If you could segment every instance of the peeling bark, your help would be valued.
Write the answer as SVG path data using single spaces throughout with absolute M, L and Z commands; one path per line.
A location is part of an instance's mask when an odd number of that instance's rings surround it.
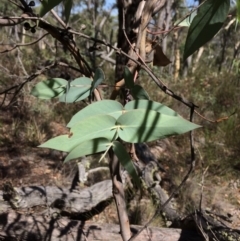
M 51 212 L 55 212 L 69 216 L 77 217 L 77 216 L 85 213 L 90 212 L 98 206 L 102 204 L 112 198 L 112 184 L 111 180 L 106 180 L 95 184 L 90 187 L 80 189 L 71 191 L 67 188 L 63 188 L 50 186 L 45 187 L 43 186 L 37 186 L 17 188 L 10 187 L 6 188 L 6 186 L 4 191 L 0 191 L 0 212 L 5 212 L 12 209 L 12 208 L 17 210 L 27 212 L 31 209 L 38 207 L 43 207 L 39 209 L 46 212 L 51 208 Z

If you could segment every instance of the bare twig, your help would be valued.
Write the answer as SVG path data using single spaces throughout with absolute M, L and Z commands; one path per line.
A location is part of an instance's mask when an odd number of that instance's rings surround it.
M 79 52 L 79 51 L 74 44 L 68 41 L 63 40 L 62 36 L 57 28 L 49 24 L 43 19 L 38 17 L 32 16 L 27 17 L 23 16 L 24 17 L 12 17 L 8 19 L 17 19 L 24 20 L 28 19 L 35 20 L 39 20 L 39 26 L 47 31 L 55 38 L 65 45 L 66 45 L 67 49 L 71 52 L 74 57 L 79 65 L 80 69 L 81 70 L 82 70 L 84 75 L 88 76 L 92 76 L 92 72 L 87 63 L 82 57 Z M 109 47 L 113 49 L 118 53 L 123 55 L 130 59 L 134 62 L 141 68 L 146 71 L 153 80 L 162 91 L 173 98 L 181 102 L 187 106 L 191 108 L 193 107 L 197 107 L 196 105 L 189 101 L 185 98 L 178 95 L 177 95 L 163 83 L 160 80 L 154 73 L 141 63 L 137 60 L 121 50 L 102 40 L 96 39 L 82 33 L 70 30 L 69 32 L 80 36 L 98 43 Z M 24 8 L 26 4 L 24 0 L 20 0 L 21 2 L 24 6 Z M 1 21 L 2 19 L 0 17 L 0 24 L 1 26 Z
M 35 41 L 29 43 L 21 44 L 17 44 L 10 49 L 7 49 L 0 52 L 1 53 L 6 53 L 11 51 L 19 47 L 24 46 L 28 46 L 36 44 L 38 42 L 48 35 L 50 33 L 47 33 L 45 34 Z
M 60 66 L 66 67 L 81 73 L 81 70 L 75 67 L 63 62 L 57 62 L 56 64 Z
M 9 2 L 10 2 L 19 8 L 22 9 L 22 6 L 21 6 L 12 0 L 9 0 Z
M 51 9 L 50 11 L 54 17 L 62 26 L 62 27 L 66 28 L 67 26 L 66 25 L 58 15 L 54 9 Z M 43 0 L 40 0 L 41 3 Z
M 100 57 L 104 60 L 98 65 L 101 66 L 103 65 L 105 61 L 107 61 L 115 65 L 116 63 L 117 62 L 113 59 L 109 57 L 114 53 L 114 51 L 112 48 L 111 51 L 106 55 L 101 54 Z M 116 43 L 113 45 L 116 46 Z
M 78 72 L 82 72 L 79 69 L 73 66 L 67 64 L 63 62 L 56 62 L 47 66 L 46 66 L 40 70 L 39 70 L 33 74 L 29 76 L 26 80 L 21 83 L 18 84 L 10 87 L 10 88 L 3 90 L 5 91 L 0 92 L 0 95 L 4 95 L 4 96 L 3 100 L 0 106 L 1 107 L 2 107 L 6 99 L 6 96 L 13 90 L 15 90 L 14 95 L 11 100 L 9 104 L 7 105 L 9 106 L 12 104 L 17 94 L 19 93 L 26 83 L 30 82 L 38 76 L 42 74 L 44 72 L 52 68 L 54 68 L 57 66 L 61 66 L 69 68 Z
M 113 186 L 113 197 L 114 197 L 117 208 L 119 223 L 120 221 L 121 235 L 124 241 L 128 241 L 131 236 L 130 225 L 126 209 L 125 195 L 124 192 L 123 184 L 120 171 L 120 163 L 118 159 L 111 148 L 109 152 L 110 162 L 109 161 L 109 166 L 111 174 Z
M 66 28 L 67 26 L 58 15 L 55 10 L 51 9 L 51 12 L 55 18 L 62 26 L 62 27 Z
M 24 21 L 26 20 L 22 18 L 14 19 L 7 17 L 0 17 L 0 26 L 12 26 L 22 23 Z
M 184 97 L 177 95 L 163 83 L 160 80 L 154 73 L 147 68 L 140 62 L 126 53 L 122 51 L 122 50 L 118 48 L 113 46 L 105 41 L 91 37 L 82 33 L 71 30 L 69 31 L 72 33 L 78 35 L 89 40 L 91 40 L 103 45 L 107 46 L 113 49 L 119 54 L 121 54 L 125 56 L 130 59 L 137 64 L 145 71 L 146 71 L 153 80 L 162 91 L 173 98 L 179 101 L 187 106 L 191 108 L 192 106 L 197 107 L 195 104 L 190 101 L 189 101 Z
M 82 33 L 71 30 L 69 30 L 69 32 L 80 36 L 87 39 L 109 47 L 113 49 L 118 53 L 123 55 L 130 59 L 149 74 L 149 75 L 161 90 L 168 95 L 184 104 L 189 107 L 197 107 L 196 105 L 189 101 L 185 98 L 178 95 L 177 95 L 163 83 L 160 80 L 154 73 L 141 63 L 137 60 L 121 50 L 116 47 L 112 46 L 111 44 L 99 39 L 94 38 L 89 36 Z M 78 50 L 74 45 L 74 44 L 64 42 L 61 35 L 60 34 L 59 30 L 46 22 L 46 21 L 41 18 L 35 17 L 12 17 L 12 19 L 23 19 L 40 20 L 39 25 L 39 26 L 48 31 L 53 37 L 58 39 L 61 42 L 66 45 L 66 43 L 69 50 L 73 55 L 79 65 L 80 68 L 86 76 L 92 76 L 92 73 L 89 72 L 89 67 L 83 67 L 85 66 L 83 65 L 88 66 L 86 62 L 81 56 Z M 0 20 L 1 22 L 1 17 Z
M 29 76 L 25 68 L 20 56 L 20 51 L 21 50 L 17 49 L 18 53 L 17 58 L 20 65 L 22 69 L 24 74 L 26 75 L 24 76 Z
M 80 55 L 79 50 L 76 46 L 73 40 L 71 40 L 63 37 L 65 36 L 62 33 L 61 29 L 57 28 L 58 27 L 53 26 L 47 22 L 42 18 L 37 17 L 33 16 L 27 16 L 25 13 L 24 16 L 20 17 L 9 17 L 9 19 L 16 19 L 38 21 L 38 27 L 42 28 L 52 35 L 52 37 L 56 39 L 64 45 L 71 53 L 75 59 L 80 68 L 85 76 L 92 77 L 93 75 L 92 71 L 87 62 L 84 58 Z M 0 18 L 0 26 L 1 24 L 1 16 Z
M 175 30 L 176 26 L 177 28 L 179 24 L 188 17 L 194 12 L 198 10 L 207 0 L 205 0 L 202 2 L 196 7 L 189 12 L 175 23 L 172 27 L 173 28 L 170 28 L 164 37 L 164 38 L 170 33 Z
M 209 166 L 203 171 L 202 175 L 201 186 L 201 192 L 199 204 L 199 208 L 200 212 L 202 209 L 202 203 L 203 195 L 204 183 L 204 179 L 207 171 L 209 167 Z
M 28 14 L 24 14 L 20 17 L 15 16 L 7 17 L 0 17 L 0 26 L 10 26 L 7 24 L 8 22 L 17 23 L 13 25 L 15 25 L 26 20 L 37 20 L 47 23 L 47 21 L 40 17 L 32 16 L 26 15 Z
M 194 218 L 196 221 L 197 226 L 202 235 L 206 241 L 209 241 L 209 238 L 207 234 L 204 230 L 203 225 L 202 227 L 202 222 L 200 221 L 199 223 L 198 219 L 202 217 L 198 217 L 199 215 L 197 211 L 195 210 Z
M 1 92 L 0 91 L 0 95 L 4 94 L 5 98 L 3 99 L 5 100 L 7 93 L 8 95 L 10 91 L 15 90 L 14 95 L 8 105 L 9 107 L 12 104 L 17 94 L 19 93 L 26 83 L 31 81 L 36 78 L 36 77 L 40 75 L 45 71 L 50 69 L 56 66 L 56 63 L 54 63 L 52 64 L 48 66 L 47 66 L 31 75 L 23 82 L 19 84 L 13 86 Z M 1 108 L 4 103 L 4 100 L 1 105 Z
M 195 110 L 194 111 L 198 116 L 207 121 L 213 123 L 217 123 L 227 120 L 236 113 L 235 111 L 231 114 L 228 116 L 222 117 L 216 120 L 211 120 L 205 117 Z
M 5 94 L 3 93 L 8 93 L 13 90 L 20 87 L 20 86 L 24 85 L 28 82 L 30 82 L 35 78 L 40 75 L 47 70 L 48 70 L 57 66 L 57 65 L 69 68 L 79 72 L 82 72 L 79 69 L 73 66 L 67 64 L 63 62 L 56 62 L 52 64 L 51 64 L 47 66 L 46 66 L 40 70 L 39 70 L 33 74 L 28 77 L 25 81 L 19 84 L 13 86 L 1 92 L 0 91 L 0 95 Z
M 190 144 L 191 160 L 191 164 L 193 171 L 195 167 L 195 156 L 194 141 L 194 131 L 190 131 Z M 190 110 L 190 122 L 193 122 L 194 109 L 194 105 Z

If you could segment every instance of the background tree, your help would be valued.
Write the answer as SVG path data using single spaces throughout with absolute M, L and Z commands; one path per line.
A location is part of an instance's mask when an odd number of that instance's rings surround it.
M 44 1 L 40 9 L 35 9 L 32 2 L 28 3 L 22 0 L 11 3 L 14 10 L 7 13 L 8 17 L 1 18 L 0 24 L 12 29 L 8 34 L 14 42 L 10 48 L 3 49 L 3 53 L 16 52 L 18 57 L 10 56 L 16 63 L 13 68 L 17 68 L 19 72 L 13 79 L 15 83 L 8 83 L 1 92 L 2 98 L 2 109 L 6 111 L 21 107 L 24 118 L 33 119 L 36 127 L 38 123 L 37 117 L 43 114 L 38 109 L 34 118 L 26 115 L 28 106 L 22 104 L 30 91 L 33 96 L 44 99 L 58 98 L 61 103 L 76 103 L 74 109 L 60 107 L 70 130 L 66 134 L 52 139 L 42 144 L 46 139 L 46 135 L 37 139 L 41 146 L 68 152 L 65 161 L 100 152 L 109 153 L 109 161 L 114 195 L 123 240 L 133 240 L 128 217 L 124 189 L 124 175 L 120 168 L 120 163 L 128 172 L 133 181 L 132 185 L 139 189 L 145 186 L 154 193 L 156 203 L 158 207 L 154 217 L 160 213 L 165 214 L 167 224 L 170 220 L 173 227 L 182 227 L 179 213 L 172 209 L 171 199 L 188 178 L 195 165 L 194 136 L 190 132 L 190 169 L 177 189 L 169 197 L 162 191 L 160 173 L 161 169 L 147 147 L 143 142 L 147 142 L 190 131 L 199 126 L 192 123 L 192 116 L 197 106 L 186 97 L 202 96 L 198 87 L 189 95 L 183 86 L 179 94 L 165 84 L 159 76 L 169 76 L 167 80 L 171 85 L 172 67 L 165 71 L 160 68 L 173 62 L 175 83 L 178 78 L 180 54 L 182 51 L 185 60 L 191 55 L 196 56 L 195 67 L 201 56 L 199 49 L 220 30 L 227 16 L 230 4 L 227 0 L 216 2 L 211 0 L 202 3 L 195 18 L 190 14 L 178 13 L 179 8 L 187 9 L 181 1 L 134 1 L 130 2 L 117 1 L 119 34 L 113 31 L 109 33 L 107 29 L 115 29 L 117 18 L 110 14 L 115 5 L 106 10 L 103 2 L 81 1 L 72 6 L 73 1 Z M 182 118 L 179 114 L 158 102 L 153 102 L 148 99 L 166 98 L 166 94 L 190 108 L 190 122 Z M 238 237 L 238 232 L 218 223 L 211 223 L 217 229 L 205 230 L 197 218 L 195 229 L 200 229 L 203 235 L 217 235 L 219 239 L 223 239 L 224 232 L 228 232 L 231 237 Z M 9 202 L 14 209 L 22 208 L 27 195 L 16 193 L 10 184 L 4 186 L 3 198 Z M 221 55 L 215 65 L 222 73 L 231 25 L 225 27 L 218 33 L 217 38 L 223 31 L 223 38 Z M 53 205 L 56 201 L 47 204 L 59 208 L 61 215 L 75 211 L 79 215 L 79 207 L 64 203 L 61 207 Z M 224 113 L 224 118 L 216 118 L 219 123 L 235 112 L 232 109 Z M 202 216 L 209 222 L 205 211 L 201 210 L 194 212 L 198 217 Z M 162 90 L 163 94 L 151 90 L 153 82 Z M 210 50 L 217 48 L 218 40 L 208 45 Z M 9 80 L 10 75 L 5 63 L 1 65 Z M 82 161 L 79 166 L 79 173 L 86 171 Z M 37 56 L 37 61 L 32 65 L 30 56 Z M 16 132 L 17 139 L 24 140 L 28 135 L 21 136 Z M 81 110 L 69 120 L 69 112 L 75 112 Z M 196 82 L 185 80 L 190 88 Z M 32 89 L 31 80 L 37 79 L 37 83 Z M 169 60 L 164 53 L 176 55 Z M 181 28 L 190 25 L 188 33 Z M 36 43 L 35 48 L 22 48 Z M 114 80 L 112 64 L 116 64 Z M 120 95 L 121 104 L 114 101 Z M 148 77 L 152 83 L 146 88 L 142 88 L 149 82 Z M 71 200 L 72 191 L 66 195 Z M 233 59 L 227 70 L 233 67 Z M 46 15 L 44 19 L 35 14 Z M 101 98 L 111 96 L 109 101 Z M 222 110 L 218 109 L 218 116 L 222 114 Z M 197 85 L 206 84 L 200 80 Z M 234 51 L 233 56 L 236 57 L 238 51 Z M 24 75 L 19 82 L 20 73 Z M 41 74 L 47 73 L 48 79 Z M 214 102 L 211 94 L 209 101 Z M 9 70 L 13 61 L 9 61 Z M 12 16 L 13 13 L 22 18 Z M 216 80 L 212 84 L 219 85 Z M 174 46 L 170 45 L 173 38 Z M 59 105 L 53 100 L 53 105 Z M 20 121 L 18 125 L 26 124 Z M 72 8 L 72 15 L 68 10 Z M 116 62 L 112 56 L 116 55 Z M 146 90 L 151 93 L 150 98 Z M 71 212 L 66 212 L 70 207 Z M 187 40 L 184 46 L 185 36 Z M 26 57 L 29 61 L 23 61 Z M 3 78 L 3 84 L 7 83 Z M 142 185 L 139 176 L 143 181 Z M 209 66 L 209 62 L 204 63 Z

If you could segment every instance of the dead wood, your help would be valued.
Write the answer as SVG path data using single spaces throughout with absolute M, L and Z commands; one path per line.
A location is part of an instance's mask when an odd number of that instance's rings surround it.
M 11 212 L 9 213 L 4 213 L 0 214 L 0 240 L 42 241 L 44 240 L 53 241 L 57 240 L 78 241 L 92 241 L 96 240 L 101 241 L 121 241 L 120 229 L 119 225 L 109 224 L 102 224 L 83 222 L 73 220 L 69 220 L 66 218 L 56 219 L 45 216 L 30 216 L 18 214 L 18 213 Z M 155 241 L 204 241 L 197 233 L 178 229 L 158 228 L 146 228 L 137 238 L 138 241 L 144 241 L 148 240 Z M 138 226 L 132 225 L 130 230 L 134 234 L 142 227 Z
M 95 240 L 121 240 L 120 229 L 119 225 L 105 224 L 107 225 L 86 223 L 83 221 L 102 211 L 109 199 L 112 199 L 112 180 L 105 180 L 88 187 L 82 188 L 78 187 L 72 191 L 68 188 L 36 186 L 15 188 L 8 182 L 0 193 L 0 240 Z M 136 240 L 166 240 L 170 241 L 181 240 L 202 240 L 199 233 L 201 233 L 212 240 L 216 237 L 221 241 L 229 240 L 240 241 L 240 230 L 234 230 L 223 224 L 222 220 L 216 221 L 219 217 L 213 217 L 213 214 L 203 210 L 194 213 L 183 219 L 179 215 L 177 210 L 173 209 L 170 202 L 163 210 L 166 219 L 172 222 L 174 228 L 148 228 L 138 235 Z M 146 146 L 142 145 L 135 149 L 143 162 L 142 178 L 147 188 L 154 197 L 162 204 L 167 200 L 168 196 L 161 186 L 161 178 L 158 173 L 164 171 Z M 141 227 L 139 226 L 131 226 L 131 231 L 134 235 Z M 137 152 L 140 147 L 142 156 Z M 13 208 L 17 212 L 12 212 Z M 70 220 L 62 216 L 67 216 Z M 30 215 L 34 213 L 34 216 Z
M 53 186 L 33 186 L 29 187 L 13 188 L 9 182 L 4 186 L 4 190 L 0 192 L 0 212 L 5 212 L 12 209 L 15 209 L 22 212 L 28 212 L 32 209 L 36 207 L 42 207 L 41 211 L 46 210 L 44 211 L 51 210 L 51 212 L 55 212 L 69 216 L 76 216 L 85 213 L 90 212 L 98 206 L 112 198 L 112 184 L 111 180 L 105 180 L 95 184 L 90 187 L 80 189 L 76 189 L 72 191 L 66 188 L 62 188 Z

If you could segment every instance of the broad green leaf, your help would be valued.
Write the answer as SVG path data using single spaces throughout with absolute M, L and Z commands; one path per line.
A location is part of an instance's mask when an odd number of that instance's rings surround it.
M 135 99 L 145 99 L 149 100 L 149 96 L 147 92 L 140 86 L 139 85 L 135 85 L 131 90 L 132 95 L 134 98 Z
M 93 82 L 92 80 L 91 94 L 95 88 L 97 88 L 98 85 L 102 83 L 102 82 L 105 78 L 104 74 L 101 68 L 97 68 L 95 72 Z
M 70 142 L 70 140 L 69 135 L 62 135 L 55 137 L 47 141 L 39 146 L 38 147 L 44 148 L 48 148 L 57 150 L 66 152 L 70 152 L 73 148 L 79 144 L 79 141 L 75 140 L 75 142 Z
M 72 103 L 80 101 L 87 98 L 89 96 L 90 92 L 90 86 L 88 87 L 78 88 L 70 87 L 67 93 L 60 96 L 59 101 L 61 102 L 68 103 Z
M 124 72 L 124 76 L 126 87 L 130 89 L 132 96 L 136 99 L 149 99 L 149 95 L 147 93 L 141 86 L 137 85 L 134 84 L 134 77 L 130 70 L 125 65 Z
M 134 86 L 134 77 L 133 75 L 127 66 L 125 66 L 124 71 L 124 76 L 125 84 L 127 88 L 132 89 Z
M 75 141 L 75 139 L 79 140 L 79 143 L 82 142 L 93 139 L 102 137 L 108 139 L 108 140 L 112 140 L 116 133 L 116 129 L 115 122 L 116 124 L 116 119 L 111 116 L 107 115 L 98 115 L 96 116 L 91 116 L 87 118 L 84 119 L 73 126 L 70 131 L 73 133 L 70 139 Z
M 42 17 L 48 12 L 63 1 L 64 0 L 43 0 L 41 3 L 41 7 L 40 9 L 39 16 Z
M 85 77 L 81 77 L 74 80 L 70 83 L 70 87 L 66 93 L 62 95 L 59 99 L 60 102 L 71 103 L 79 101 L 84 99 L 88 97 L 89 96 L 92 82 L 91 79 Z
M 200 126 L 190 122 L 180 117 L 171 116 L 162 114 L 152 110 L 148 110 L 138 109 L 127 112 L 119 117 L 117 121 L 118 129 L 118 134 L 120 138 L 124 141 L 134 143 L 138 143 L 151 141 L 165 138 L 172 135 L 179 135 L 197 128 Z
M 63 1 L 64 7 L 64 12 L 66 23 L 69 21 L 69 16 L 70 18 L 71 11 L 73 4 L 73 0 L 65 0 Z
M 41 99 L 50 99 L 58 96 L 63 95 L 66 89 L 67 81 L 64 79 L 58 78 L 54 78 L 52 79 L 46 80 L 39 82 L 36 86 L 35 85 L 31 91 L 31 95 Z
M 59 136 L 49 140 L 38 147 L 42 147 L 54 149 L 62 151 L 69 152 L 72 150 L 81 143 L 92 139 L 99 138 L 105 138 L 110 141 L 115 137 L 117 139 L 116 132 L 115 124 L 116 120 L 112 117 L 107 115 L 99 115 L 96 117 L 97 116 L 92 116 L 83 120 L 76 125 L 70 130 L 70 134 L 69 135 L 65 135 Z
M 240 0 L 238 0 L 236 1 L 237 13 L 237 20 L 239 23 L 240 19 Z
M 220 30 L 226 18 L 229 11 L 230 4 L 230 0 L 209 0 L 205 2 L 200 7 L 198 13 L 194 18 L 190 26 L 187 37 L 185 45 L 184 54 L 184 61 L 191 55 L 202 46 L 214 37 L 216 33 Z
M 81 143 L 77 146 L 71 150 L 71 151 L 67 156 L 64 161 L 64 162 L 68 162 L 70 160 L 74 159 L 87 155 L 94 154 L 100 152 L 105 151 L 111 143 L 107 139 L 103 138 L 95 138 L 97 139 L 92 139 Z
M 124 168 L 126 169 L 129 174 L 133 179 L 133 180 L 137 185 L 140 189 L 141 185 L 141 182 L 139 177 L 137 173 L 130 157 L 123 145 L 119 142 L 118 141 L 114 141 L 113 143 L 113 147 L 112 147 L 115 154 Z
M 84 77 L 79 77 L 81 78 L 74 79 L 74 80 L 70 82 L 71 86 L 71 87 L 80 88 L 85 87 L 87 85 L 88 88 L 90 84 L 91 86 L 92 80 L 90 78 Z
M 194 18 L 197 14 L 197 11 L 193 11 L 190 15 L 183 20 L 184 21 L 179 22 L 179 20 L 178 20 L 173 24 L 175 25 L 185 27 L 189 27 L 191 24 Z
M 123 110 L 123 106 L 117 101 L 111 100 L 102 100 L 89 105 L 74 115 L 70 121 L 67 126 L 70 127 L 72 127 L 77 123 L 91 116 L 96 116 L 96 122 L 97 120 L 97 115 L 102 114 L 106 114 L 111 116 L 115 118 L 116 119 L 121 115 Z
M 179 116 L 178 113 L 166 106 L 160 103 L 152 101 L 146 100 L 135 100 L 127 103 L 124 107 L 125 110 L 142 109 L 149 110 L 153 110 L 160 113 L 167 115 L 174 116 Z

